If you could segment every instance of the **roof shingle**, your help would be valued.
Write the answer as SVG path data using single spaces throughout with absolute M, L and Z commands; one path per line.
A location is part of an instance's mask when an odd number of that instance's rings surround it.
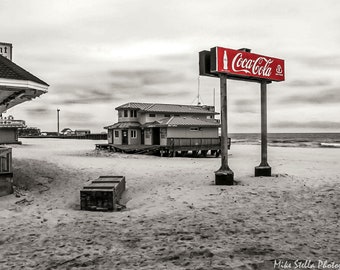
M 120 122 L 104 127 L 104 129 L 116 129 L 133 128 L 138 128 L 142 125 L 140 123 L 136 122 Z
M 133 103 L 127 103 L 120 106 L 116 108 L 116 110 L 125 109 L 134 109 L 146 112 L 151 112 L 158 113 L 156 112 L 171 113 L 178 113 L 199 114 L 218 114 L 215 112 L 208 109 L 210 108 L 206 106 L 188 105 L 171 104 L 149 103 L 137 103 L 131 102 Z
M 50 86 L 48 84 L 35 76 L 6 58 L 1 55 L 0 56 L 0 78 L 17 80 L 21 80 L 30 81 L 41 84 L 46 86 Z
M 203 127 L 219 127 L 220 125 L 218 122 L 210 120 L 208 121 L 191 117 L 178 117 L 172 116 L 174 117 L 166 118 L 151 123 L 147 123 L 143 125 L 147 127 L 151 125 L 154 126 L 163 126 L 172 127 L 182 126 Z

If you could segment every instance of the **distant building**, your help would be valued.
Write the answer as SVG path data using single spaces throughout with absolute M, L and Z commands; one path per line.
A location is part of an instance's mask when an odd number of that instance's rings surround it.
M 69 128 L 65 128 L 62 130 L 61 131 L 60 133 L 62 134 L 60 135 L 69 136 L 75 135 L 75 132 L 73 131 Z
M 156 145 L 165 146 L 177 142 L 177 144 L 192 144 L 197 143 L 198 139 L 204 139 L 208 145 L 210 139 L 214 139 L 214 142 L 219 139 L 218 129 L 220 125 L 215 118 L 216 113 L 213 106 L 208 106 L 183 105 L 173 104 L 143 103 L 128 103 L 115 108 L 118 112 L 118 122 L 112 125 L 104 127 L 108 130 L 108 143 L 115 145 Z
M 91 132 L 90 130 L 75 130 L 74 132 L 76 136 L 84 136 L 92 133 Z
M 26 121 L 20 120 L 14 120 L 13 116 L 9 116 L 7 117 L 0 117 L 0 144 L 20 144 L 22 143 L 18 141 L 18 129 L 26 127 L 25 122 Z

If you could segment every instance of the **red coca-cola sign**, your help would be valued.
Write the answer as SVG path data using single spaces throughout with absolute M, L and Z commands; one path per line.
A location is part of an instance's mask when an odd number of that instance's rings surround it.
M 225 73 L 230 75 L 234 77 L 253 78 L 265 79 L 271 81 L 285 81 L 284 60 L 267 56 L 255 54 L 241 50 L 235 50 L 227 48 L 219 47 L 215 47 L 211 49 L 211 72 L 216 73 Z

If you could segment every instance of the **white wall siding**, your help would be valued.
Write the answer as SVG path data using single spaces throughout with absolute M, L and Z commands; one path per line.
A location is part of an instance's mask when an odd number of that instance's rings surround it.
M 190 127 L 179 127 L 173 128 L 169 127 L 167 133 L 167 137 L 170 138 L 217 138 L 219 137 L 218 132 L 218 128 L 216 127 L 204 127 L 200 128 L 201 130 L 196 131 L 192 131 L 191 132 Z

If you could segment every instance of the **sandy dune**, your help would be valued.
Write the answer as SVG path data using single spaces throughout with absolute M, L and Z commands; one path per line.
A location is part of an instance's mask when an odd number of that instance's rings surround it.
M 269 162 L 273 169 L 273 178 L 253 178 L 254 167 L 260 162 L 260 147 L 255 145 L 233 145 L 230 157 L 230 166 L 239 185 L 231 186 L 214 186 L 214 172 L 220 166 L 220 158 L 162 158 L 151 156 L 112 154 L 94 151 L 94 141 L 37 139 L 23 140 L 23 145 L 13 146 L 15 180 L 18 186 L 17 192 L 20 197 L 12 195 L 0 198 L 0 269 L 273 269 L 274 259 L 326 260 L 340 263 L 340 230 L 339 226 L 340 206 L 340 154 L 339 149 L 269 147 Z M 79 211 L 79 191 L 86 181 L 96 178 L 100 175 L 125 175 L 127 182 L 127 190 L 122 201 L 127 207 L 126 211 L 109 213 Z

